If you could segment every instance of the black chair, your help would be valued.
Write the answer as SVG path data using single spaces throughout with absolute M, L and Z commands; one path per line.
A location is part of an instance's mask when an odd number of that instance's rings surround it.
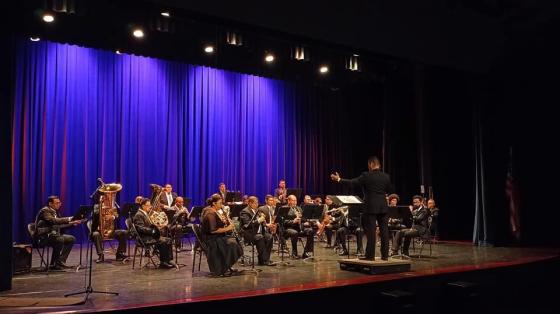
M 41 260 L 40 263 L 40 268 L 44 266 L 47 273 L 49 272 L 49 265 L 50 247 L 46 243 L 46 239 L 41 239 L 36 236 L 36 223 L 29 223 L 27 226 L 28 233 L 31 239 L 32 243 L 32 247 L 35 248 Z M 46 255 L 45 253 L 46 250 Z
M 198 224 L 193 224 L 192 229 L 196 239 L 193 249 L 192 272 L 193 273 L 194 273 L 197 255 L 199 259 L 198 264 L 198 272 L 199 270 L 200 272 L 202 255 L 204 254 L 208 257 L 208 248 L 206 244 L 203 240 L 202 237 L 202 233 L 201 226 Z
M 139 250 L 140 252 L 140 268 L 146 267 L 151 264 L 156 268 L 160 266 L 154 261 L 154 257 L 158 256 L 157 250 L 155 246 L 156 242 L 150 243 L 145 243 L 142 239 L 135 226 L 132 222 L 130 225 L 131 231 L 130 233 L 134 235 L 135 241 L 135 247 L 133 257 L 132 269 L 136 268 L 135 267 L 135 260 Z M 142 261 L 144 256 L 148 257 L 149 259 L 148 263 L 142 267 Z
M 412 245 L 413 243 L 413 250 L 416 251 L 415 247 L 415 243 L 420 246 L 419 251 L 417 258 L 421 258 L 422 256 L 422 252 L 424 248 L 424 247 L 427 243 L 429 247 L 429 255 L 431 258 L 432 254 L 432 244 L 436 244 L 435 236 L 432 235 L 432 217 L 428 217 L 428 226 L 427 230 L 424 234 L 420 235 L 417 237 L 413 238 Z

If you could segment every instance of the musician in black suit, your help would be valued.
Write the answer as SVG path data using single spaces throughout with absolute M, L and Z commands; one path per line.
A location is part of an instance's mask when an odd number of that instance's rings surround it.
M 368 171 L 353 179 L 342 179 L 338 173 L 331 174 L 331 179 L 338 182 L 359 186 L 363 189 L 364 195 L 365 208 L 362 218 L 362 223 L 367 240 L 366 248 L 365 259 L 373 260 L 375 256 L 376 230 L 376 222 L 380 229 L 381 239 L 381 256 L 382 260 L 388 260 L 388 240 L 389 238 L 387 225 L 388 223 L 388 209 L 386 195 L 392 192 L 389 176 L 380 170 L 381 166 L 379 159 L 374 156 L 368 159 Z
M 428 225 L 429 212 L 427 208 L 423 205 L 423 197 L 416 194 L 413 198 L 413 204 L 411 207 L 412 215 L 412 219 L 413 223 L 412 228 L 408 229 L 403 229 L 396 233 L 395 238 L 393 242 L 395 246 L 392 250 L 391 255 L 398 255 L 398 250 L 402 243 L 402 239 L 404 238 L 403 250 L 403 254 L 409 256 L 409 249 L 411 238 L 421 236 L 426 236 L 429 230 Z
M 339 255 L 349 255 L 348 249 L 346 243 L 346 239 L 347 235 L 351 233 L 355 234 L 356 238 L 357 248 L 357 253 L 362 256 L 363 252 L 363 246 L 362 242 L 364 233 L 362 228 L 359 222 L 359 216 L 354 217 L 350 217 L 349 213 L 347 208 L 336 211 L 334 211 L 332 215 L 335 220 L 335 225 L 339 227 L 336 230 L 336 239 L 337 243 L 342 247 L 342 252 L 339 253 Z
M 275 222 L 277 213 L 276 210 L 276 199 L 271 195 L 269 194 L 265 196 L 265 200 L 266 204 L 258 208 L 258 210 L 264 213 L 266 220 L 266 226 L 270 232 L 273 238 L 275 234 L 279 234 L 281 232 L 277 229 L 283 227 Z M 285 247 L 285 239 L 282 237 L 278 237 L 279 243 L 280 241 L 281 250 L 285 250 L 285 253 L 289 253 L 288 252 Z
M 225 183 L 221 182 L 219 185 L 219 189 L 217 193 L 217 194 L 221 196 L 223 203 L 227 202 L 226 201 L 226 196 L 228 191 L 227 191 Z
M 274 263 L 270 261 L 270 256 L 272 248 L 273 242 L 272 236 L 266 226 L 266 217 L 264 212 L 257 209 L 258 205 L 258 198 L 254 196 L 250 196 L 248 199 L 248 206 L 243 209 L 240 213 L 241 226 L 243 230 L 243 236 L 246 242 L 252 243 L 256 246 L 258 254 L 258 265 L 274 265 Z
M 339 227 L 339 221 L 333 217 L 332 213 L 328 213 L 337 207 L 336 206 L 333 202 L 333 201 L 330 195 L 325 196 L 325 201 L 324 208 L 321 220 L 323 224 L 325 221 L 325 216 L 328 215 L 331 217 L 330 221 L 331 222 L 326 224 L 324 231 L 326 235 L 327 239 L 327 243 L 326 248 L 331 248 L 332 246 L 332 238 L 333 232 L 337 230 Z
M 440 239 L 439 238 L 438 222 L 439 218 L 439 208 L 437 207 L 434 199 L 429 199 L 427 203 L 427 208 L 428 206 L 429 213 L 432 219 L 431 225 L 431 229 L 436 240 Z
M 278 186 L 279 187 L 274 190 L 274 197 L 275 197 L 279 200 L 281 204 L 286 204 L 287 200 L 287 194 L 286 183 L 284 179 L 281 179 L 279 182 Z
M 172 259 L 172 252 L 171 239 L 159 235 L 159 231 L 157 228 L 152 222 L 149 216 L 152 210 L 150 199 L 144 198 L 138 211 L 134 217 L 133 222 L 136 230 L 139 234 L 142 241 L 146 244 L 154 244 L 159 251 L 160 265 L 161 268 L 173 268 L 177 266 Z
M 90 227 L 92 231 L 91 238 L 95 245 L 98 256 L 96 263 L 100 263 L 104 261 L 104 256 L 102 243 L 103 237 L 99 231 L 99 220 L 100 216 L 99 211 L 99 204 L 95 204 L 93 210 L 92 223 Z M 125 230 L 118 229 L 117 219 L 119 214 L 115 213 L 113 216 L 113 220 L 114 232 L 110 236 L 118 241 L 118 246 L 116 254 L 116 261 L 122 261 L 127 257 L 125 253 L 126 251 L 126 241 L 128 232 Z M 100 203 L 103 203 L 103 197 L 101 194 L 100 199 Z
M 160 204 L 163 204 L 163 207 L 165 211 L 171 210 L 172 208 L 175 204 L 176 198 L 178 197 L 177 193 L 173 192 L 172 189 L 172 185 L 168 183 L 164 185 L 164 190 L 161 194 L 159 200 Z
M 295 195 L 289 195 L 287 198 L 289 209 L 288 213 L 284 222 L 285 231 L 285 235 L 291 238 L 292 249 L 291 258 L 298 258 L 297 248 L 298 238 L 300 236 L 304 236 L 307 238 L 302 258 L 312 257 L 314 245 L 314 233 L 311 225 L 307 222 L 302 221 L 302 209 L 297 204 L 297 199 Z
M 40 210 L 36 218 L 36 235 L 39 242 L 45 243 L 53 248 L 52 255 L 49 268 L 56 269 L 71 268 L 65 264 L 76 238 L 71 235 L 62 234 L 60 229 L 64 226 L 71 226 L 76 225 L 82 222 L 81 220 L 72 221 L 72 217 L 58 217 L 57 211 L 60 209 L 62 203 L 58 196 L 48 196 L 48 204 Z

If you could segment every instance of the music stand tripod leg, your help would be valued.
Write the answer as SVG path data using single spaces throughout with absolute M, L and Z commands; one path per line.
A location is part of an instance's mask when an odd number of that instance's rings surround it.
M 92 259 L 93 247 L 93 242 L 90 242 L 89 249 L 89 258 L 88 271 L 89 271 L 87 283 L 87 287 L 84 288 L 84 290 L 64 294 L 64 297 L 68 297 L 74 295 L 85 294 L 84 298 L 83 303 L 85 303 L 89 297 L 89 295 L 94 293 L 114 295 L 117 296 L 120 294 L 118 292 L 100 291 L 94 290 L 92 286 L 92 265 L 93 257 Z

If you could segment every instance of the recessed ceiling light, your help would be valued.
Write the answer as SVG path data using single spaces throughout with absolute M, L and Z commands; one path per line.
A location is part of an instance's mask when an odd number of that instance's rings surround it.
M 44 22 L 45 22 L 49 23 L 54 22 L 54 16 L 52 14 L 48 13 L 44 14 L 42 18 Z

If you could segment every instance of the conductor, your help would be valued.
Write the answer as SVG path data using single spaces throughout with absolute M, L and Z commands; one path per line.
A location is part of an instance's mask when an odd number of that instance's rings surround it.
M 379 159 L 373 156 L 368 159 L 368 171 L 353 179 L 342 179 L 337 172 L 330 175 L 331 179 L 337 182 L 359 186 L 363 189 L 364 194 L 365 208 L 362 218 L 362 223 L 367 239 L 366 250 L 364 259 L 375 260 L 376 226 L 376 220 L 380 230 L 381 240 L 381 260 L 388 260 L 389 251 L 388 244 L 389 237 L 388 230 L 388 209 L 386 195 L 392 193 L 392 189 L 389 176 L 380 170 L 381 166 Z

